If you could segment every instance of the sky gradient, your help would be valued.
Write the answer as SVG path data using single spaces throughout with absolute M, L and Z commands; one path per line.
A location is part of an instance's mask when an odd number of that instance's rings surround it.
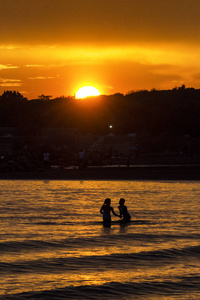
M 54 97 L 74 95 L 79 88 L 85 85 L 93 85 L 103 94 L 126 93 L 133 90 L 150 89 L 169 89 L 183 85 L 196 88 L 200 88 L 200 64 L 199 60 L 200 46 L 200 0 L 169 0 L 165 1 L 155 0 L 22 0 L 0 0 L 0 95 L 5 90 L 15 90 L 20 92 L 29 99 L 36 98 L 41 94 L 50 95 Z

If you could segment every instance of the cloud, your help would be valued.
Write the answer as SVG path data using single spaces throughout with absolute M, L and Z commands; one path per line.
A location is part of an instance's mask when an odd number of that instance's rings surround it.
M 111 90 L 115 88 L 112 86 L 107 85 L 104 85 L 100 86 L 101 88 Z
M 0 78 L 0 86 L 5 87 L 17 87 L 22 85 L 22 84 L 21 80 L 17 79 L 6 79 Z
M 0 64 L 0 70 L 9 69 L 16 69 L 20 67 L 18 66 L 14 66 L 10 64 L 8 64 L 4 65 Z
M 31 67 L 35 68 L 40 67 L 44 67 L 44 65 L 34 64 L 27 64 L 26 67 Z
M 21 91 L 20 89 L 19 93 L 23 95 L 24 94 L 29 94 L 29 92 L 23 90 Z
M 54 79 L 54 77 L 49 76 L 43 77 L 45 76 L 37 76 L 35 77 L 28 77 L 28 79 L 32 80 L 36 80 L 34 79 L 39 80 L 52 79 Z
M 14 50 L 18 48 L 22 48 L 20 46 L 14 45 L 0 45 L 0 50 Z

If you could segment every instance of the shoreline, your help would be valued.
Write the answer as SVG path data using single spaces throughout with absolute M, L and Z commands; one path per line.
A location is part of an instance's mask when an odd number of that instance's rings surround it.
M 116 166 L 94 167 L 89 167 L 84 169 L 66 168 L 52 168 L 48 170 L 32 171 L 6 171 L 0 173 L 0 180 L 67 180 L 200 180 L 200 165 L 135 165 L 128 167 L 122 166 L 120 167 Z

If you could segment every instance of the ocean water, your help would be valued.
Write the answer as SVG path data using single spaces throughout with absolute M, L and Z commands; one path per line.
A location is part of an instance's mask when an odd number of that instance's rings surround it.
M 79 181 L 5 180 L 0 183 L 0 299 L 129 299 L 200 299 L 200 233 L 199 229 L 200 203 L 200 181 Z M 103 228 L 102 223 L 102 216 L 99 211 L 106 197 L 111 197 L 111 205 L 117 213 L 120 196 L 125 198 L 128 209 L 132 217 L 132 222 L 127 226 L 121 227 L 116 216 L 112 217 L 113 222 L 111 228 Z

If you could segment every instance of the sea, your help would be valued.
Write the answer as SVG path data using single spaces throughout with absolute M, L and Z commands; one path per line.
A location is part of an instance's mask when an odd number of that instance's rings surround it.
M 116 299 L 200 299 L 200 181 L 119 181 L 113 180 L 107 181 L 79 180 L 0 180 L 0 299 Z M 125 199 L 125 203 L 132 218 L 132 222 L 122 227 L 117 216 L 112 216 L 112 225 L 108 228 L 103 227 L 100 209 L 106 197 L 111 199 L 111 205 L 116 213 L 119 213 L 118 208 L 120 197 Z

